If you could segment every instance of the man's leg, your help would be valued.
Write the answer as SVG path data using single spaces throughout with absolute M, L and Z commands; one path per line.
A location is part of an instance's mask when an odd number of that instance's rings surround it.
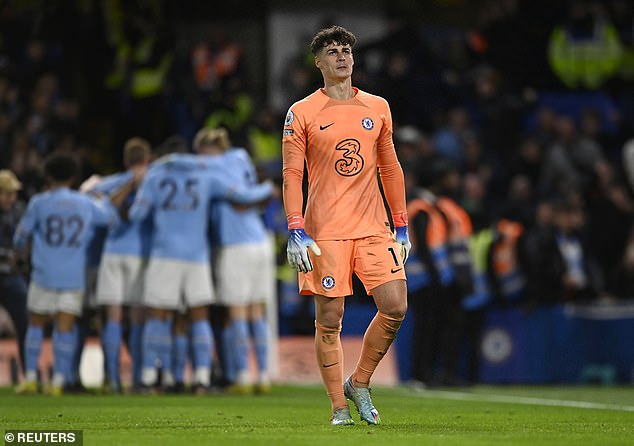
M 141 383 L 142 355 L 142 339 L 144 315 L 145 308 L 137 305 L 129 308 L 129 328 L 128 349 L 131 357 L 132 365 L 132 384 L 134 388 L 140 387 Z
M 12 320 L 16 333 L 20 363 L 24 372 L 25 369 L 25 341 L 28 324 L 28 315 L 26 303 L 27 301 L 27 288 L 25 280 L 19 274 L 14 274 L 1 279 L 2 283 L 0 287 L 1 293 L 0 299 L 2 304 L 6 309 Z
M 157 365 L 157 361 L 160 360 L 164 373 L 168 370 L 171 364 L 171 311 L 157 308 L 150 308 L 148 318 L 144 326 L 142 338 L 142 353 L 143 363 L 141 380 L 144 387 L 154 387 L 158 382 Z
M 120 352 L 122 337 L 122 306 L 118 304 L 113 305 L 108 305 L 106 309 L 106 314 L 107 320 L 102 333 L 102 342 L 105 358 L 108 381 L 108 390 L 115 393 L 120 390 L 120 379 L 119 374 L 120 356 Z
M 379 286 L 372 290 L 373 296 L 378 310 L 376 315 L 368 327 L 364 336 L 361 353 L 354 372 L 346 381 L 344 386 L 346 396 L 354 402 L 362 419 L 371 424 L 380 424 L 380 416 L 372 403 L 368 389 L 371 378 L 377 366 L 387 352 L 394 339 L 407 311 L 406 285 L 404 280 L 394 280 Z
M 372 292 L 378 311 L 365 332 L 361 354 L 352 377 L 353 384 L 358 387 L 368 387 L 372 376 L 377 366 L 389 349 L 404 318 L 407 309 L 406 285 L 404 280 L 393 280 L 377 287 Z
M 270 383 L 268 373 L 268 326 L 265 311 L 265 307 L 263 303 L 257 303 L 249 305 L 249 315 L 251 328 L 251 332 L 258 368 L 258 377 L 256 385 L 256 391 L 262 393 L 270 392 Z
M 37 384 L 37 378 L 38 364 L 44 333 L 44 328 L 49 316 L 31 312 L 29 316 L 29 325 L 26 333 L 25 350 L 24 380 L 16 389 L 16 393 L 21 394 L 26 394 L 37 393 L 38 389 Z
M 341 325 L 344 308 L 344 298 L 331 298 L 315 294 L 315 351 L 321 376 L 331 403 L 333 413 L 339 409 L 348 407 L 343 389 L 343 351 L 340 339 Z
M 184 391 L 185 371 L 188 355 L 189 348 L 188 329 L 188 321 L 184 314 L 176 314 L 174 320 L 172 330 L 173 339 L 172 348 L 172 357 L 171 370 L 174 381 L 171 385 L 170 391 L 177 393 Z
M 235 383 L 230 389 L 231 393 L 244 394 L 251 393 L 253 389 L 251 380 L 249 376 L 248 360 L 249 358 L 249 325 L 247 319 L 247 309 L 245 305 L 232 305 L 229 309 L 230 324 L 232 337 L 231 342 L 231 355 L 233 355 L 233 363 L 235 370 Z
M 55 396 L 60 395 L 63 390 L 63 386 L 68 383 L 73 371 L 73 360 L 77 345 L 77 336 L 78 332 L 75 328 L 76 315 L 64 312 L 60 312 L 56 314 L 53 336 L 54 371 L 50 388 L 50 393 Z
M 212 331 L 208 316 L 208 306 L 205 305 L 196 307 L 190 308 L 191 330 L 192 358 L 193 372 L 193 386 L 196 391 L 203 393 L 210 387 L 212 359 L 213 341 Z

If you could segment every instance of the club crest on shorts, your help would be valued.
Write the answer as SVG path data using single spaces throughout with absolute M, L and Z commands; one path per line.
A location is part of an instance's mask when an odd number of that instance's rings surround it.
M 366 117 L 362 119 L 362 127 L 367 130 L 371 130 L 374 128 L 374 124 L 373 120 L 369 117 Z
M 286 115 L 284 123 L 284 126 L 289 126 L 293 123 L 294 119 L 294 113 L 289 109 Z
M 329 276 L 324 276 L 321 281 L 323 288 L 327 290 L 331 290 L 335 285 L 335 279 L 331 276 L 327 275 Z

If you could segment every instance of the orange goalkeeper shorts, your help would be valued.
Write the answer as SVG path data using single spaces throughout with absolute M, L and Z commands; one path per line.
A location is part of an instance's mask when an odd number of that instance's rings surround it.
M 372 295 L 372 290 L 383 284 L 396 279 L 406 279 L 400 252 L 401 247 L 395 240 L 392 232 L 387 232 L 363 238 L 348 240 L 315 240 L 321 251 L 321 256 L 315 256 L 309 249 L 309 253 L 313 267 L 313 271 L 306 273 L 299 273 L 299 290 L 301 294 L 316 294 L 331 297 L 339 297 L 353 295 L 352 276 L 355 272 L 363 284 L 368 295 Z

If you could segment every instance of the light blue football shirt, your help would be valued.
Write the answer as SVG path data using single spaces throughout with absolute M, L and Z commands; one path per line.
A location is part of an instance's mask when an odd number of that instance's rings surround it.
M 111 226 L 103 248 L 103 253 L 109 253 L 147 258 L 150 254 L 152 231 L 152 220 L 149 214 L 146 218 L 140 221 L 126 221 L 122 220 L 116 225 Z M 105 177 L 90 191 L 110 195 L 131 181 L 133 177 L 133 173 L 130 170 Z M 126 198 L 123 203 L 124 207 L 129 208 L 132 204 L 136 195 L 136 191 L 132 191 Z
M 85 271 L 87 263 L 87 249 L 93 234 L 94 226 L 116 224 L 117 214 L 108 199 L 97 199 L 65 187 L 61 187 L 34 195 L 31 199 L 14 235 L 14 243 L 16 247 L 24 247 L 32 237 L 31 260 L 32 266 L 31 281 L 42 287 L 54 290 L 82 290 L 85 286 Z
M 167 258 L 206 264 L 209 260 L 209 245 L 207 236 L 210 199 L 225 199 L 244 204 L 251 204 L 265 199 L 271 192 L 271 185 L 263 184 L 248 188 L 243 187 L 231 178 L 222 164 L 217 162 L 203 163 L 194 155 L 179 155 L 185 162 L 168 162 L 158 163 L 150 169 L 140 187 L 129 213 L 130 220 L 142 220 L 152 211 L 154 228 L 151 257 Z
M 245 209 L 238 209 L 226 200 L 217 200 L 212 203 L 212 239 L 221 246 L 262 242 L 266 240 L 266 230 L 259 209 L 252 207 Z M 252 187 L 257 184 L 257 173 L 248 153 L 244 148 L 233 148 L 220 155 L 222 162 L 231 178 L 237 183 L 247 187 Z

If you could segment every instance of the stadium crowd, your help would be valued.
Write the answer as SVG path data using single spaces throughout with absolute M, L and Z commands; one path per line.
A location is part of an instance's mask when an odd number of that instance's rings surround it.
M 406 175 L 414 249 L 408 268 L 411 311 L 418 323 L 417 336 L 426 341 L 415 346 L 413 376 L 420 383 L 452 384 L 458 381 L 456 361 L 463 333 L 469 341 L 472 363 L 476 362 L 478 334 L 490 306 L 521 306 L 528 311 L 536 306 L 567 302 L 610 301 L 631 297 L 634 290 L 634 193 L 628 179 L 634 167 L 624 162 L 624 147 L 634 135 L 632 1 L 574 1 L 546 8 L 515 0 L 490 0 L 482 3 L 472 25 L 441 30 L 393 21 L 382 38 L 355 49 L 355 86 L 385 96 L 392 108 L 397 153 Z M 286 110 L 274 110 L 250 84 L 244 48 L 230 38 L 221 24 L 211 24 L 208 38 L 183 47 L 174 44 L 175 29 L 163 20 L 165 4 L 150 1 L 141 8 L 69 2 L 42 10 L 9 2 L 0 9 L 0 188 L 0 303 L 9 311 L 24 359 L 27 326 L 26 301 L 29 261 L 15 257 L 11 238 L 28 202 L 47 187 L 43 165 L 51 156 L 70 155 L 80 166 L 73 186 L 77 188 L 94 174 L 103 176 L 122 169 L 126 142 L 135 135 L 147 140 L 156 154 L 175 143 L 193 148 L 197 129 L 225 127 L 236 145 L 247 148 L 261 178 L 280 183 L 282 117 Z M 276 243 L 278 290 L 296 279 L 285 263 L 286 225 L 281 203 L 274 196 L 261 214 Z M 318 88 L 319 76 L 305 50 L 289 60 L 285 88 L 289 104 Z M 301 304 L 280 319 L 286 332 L 309 332 L 313 327 L 309 307 Z M 217 307 L 210 318 L 216 326 L 230 325 L 229 313 Z M 588 55 L 574 49 L 579 42 L 596 46 Z M 81 25 L 76 30 L 64 29 L 62 15 Z M 92 331 L 108 330 L 107 316 Z M 468 380 L 477 381 L 477 367 L 471 367 Z M 435 374 L 437 361 L 443 361 L 443 372 Z M 279 292 L 281 312 L 287 292 Z M 207 328 L 201 328 L 206 343 L 210 343 Z M 244 324 L 234 329 L 244 338 Z M 174 335 L 174 346 L 184 341 Z

